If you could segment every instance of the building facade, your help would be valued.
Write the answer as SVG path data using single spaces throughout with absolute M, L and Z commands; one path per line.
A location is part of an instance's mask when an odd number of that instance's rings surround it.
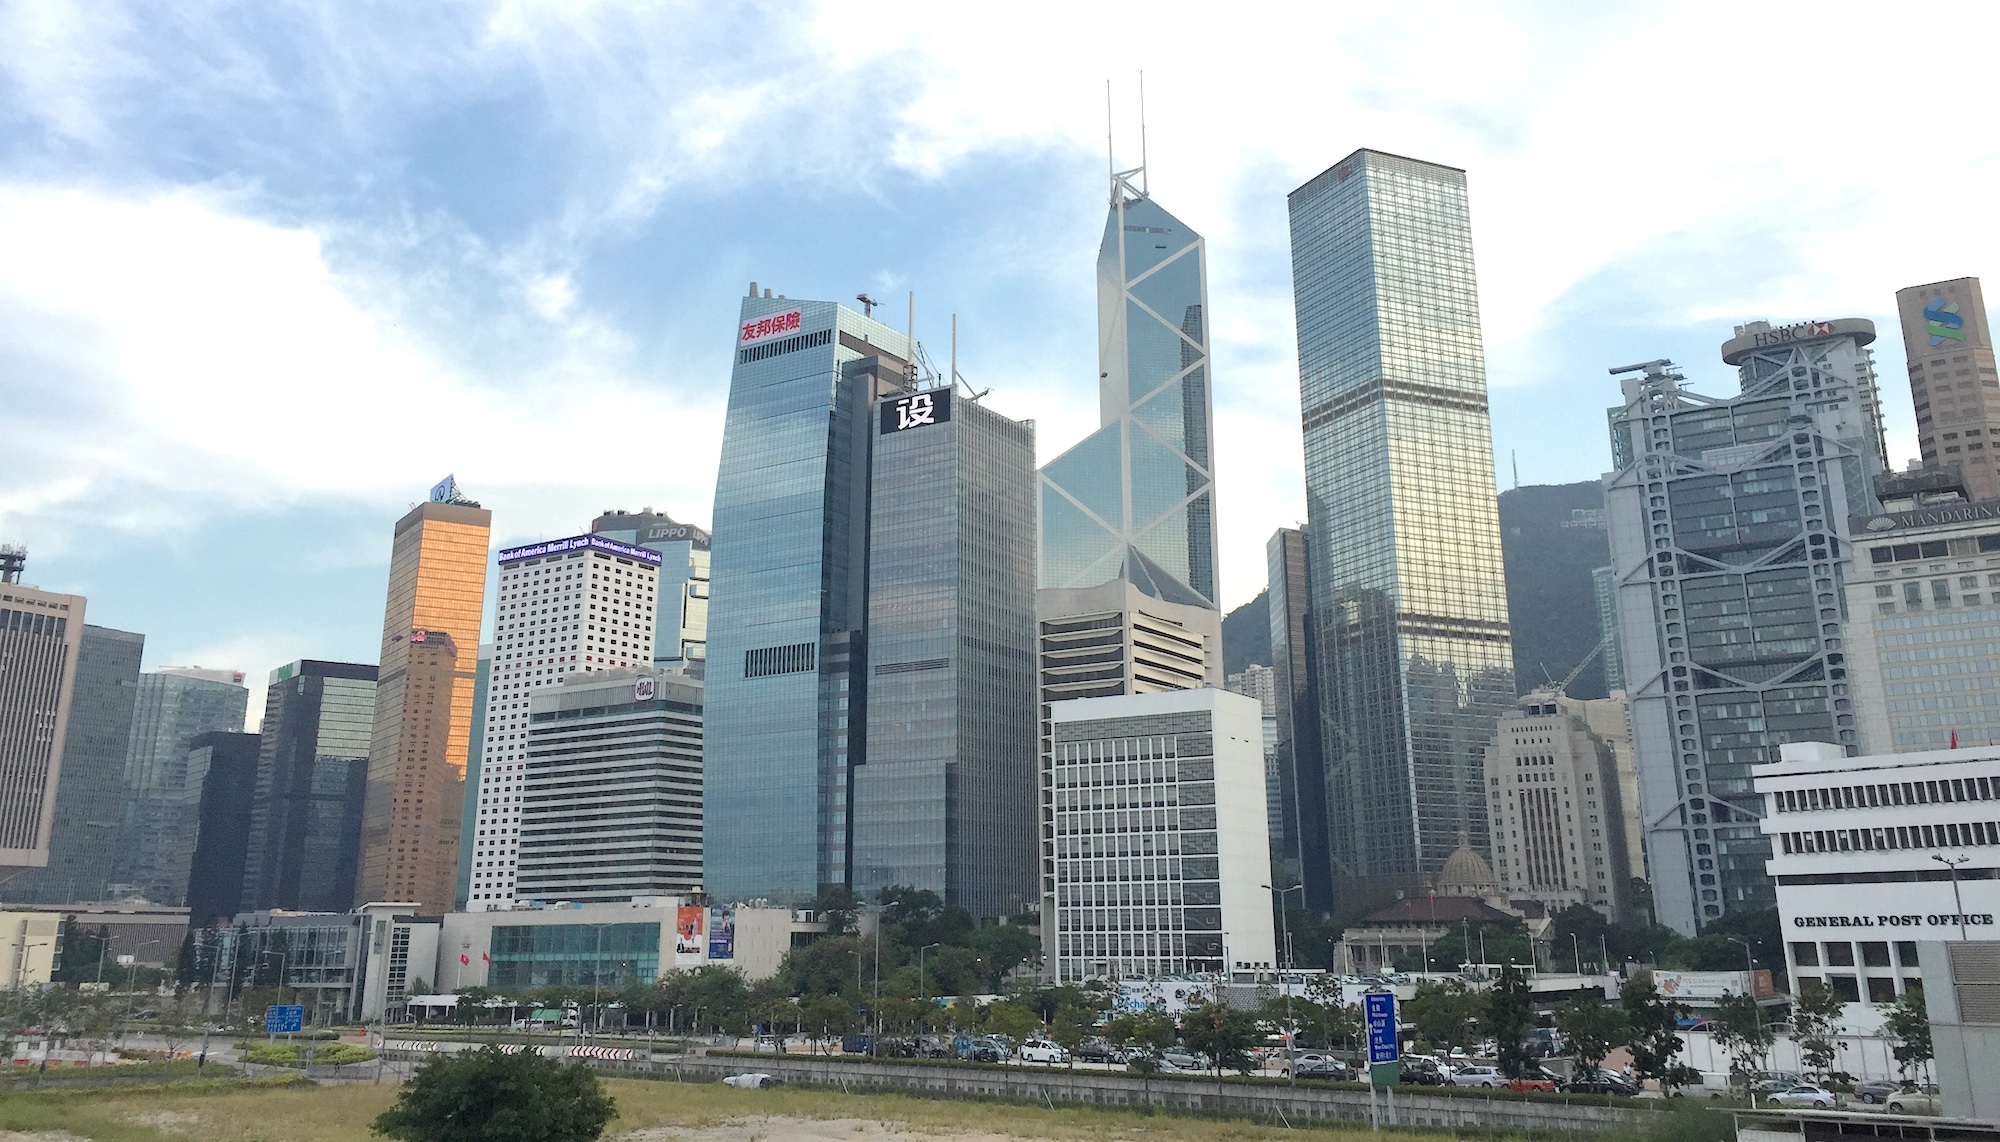
M 1796 988 L 1817 982 L 1852 1004 L 1884 1004 L 1925 984 L 1915 944 L 1926 941 L 1991 943 L 2000 934 L 2000 749 L 1982 747 L 1849 757 L 1841 746 L 1804 741 L 1782 745 L 1779 760 L 1757 765 L 1754 782 L 1765 812 L 1761 826 L 1770 840 L 1769 874 L 1773 879 L 1790 974 Z
M 1058 983 L 1129 977 L 1272 971 L 1277 959 L 1263 785 L 1262 713 L 1257 700 L 1208 688 L 1056 702 L 1052 711 L 1054 742 L 1042 790 L 1045 837 L 1043 868 L 1045 958 Z
M 647 508 L 638 513 L 608 511 L 591 522 L 591 533 L 661 554 L 658 588 L 658 611 L 654 622 L 655 644 L 652 664 L 659 669 L 677 670 L 700 677 L 705 665 L 710 584 L 710 533 L 696 526 L 678 523 L 667 515 Z
M 1831 740 L 1852 748 L 1858 743 L 1840 594 L 1852 568 L 1848 516 L 1872 513 L 1882 452 L 1868 320 L 1852 319 L 1774 327 L 1762 321 L 1744 325 L 1723 347 L 1724 362 L 1739 369 L 1739 394 L 1729 398 L 1694 393 L 1668 361 L 1623 369 L 1624 405 L 1610 410 L 1613 464 L 1605 482 L 1623 670 L 1630 701 L 1654 907 L 1659 921 L 1688 933 L 1729 911 L 1770 908 L 1773 900 L 1750 771 L 1786 741 Z
M 345 911 L 355 894 L 376 692 L 376 666 L 302 659 L 272 672 L 261 728 L 241 900 L 243 910 Z
M 472 790 L 480 789 L 494 651 L 493 643 L 482 643 L 479 648 L 474 687 L 473 725 L 468 745 L 465 782 L 466 788 Z M 477 830 L 479 803 L 476 795 L 462 797 L 459 846 L 454 909 L 464 910 L 470 893 L 471 875 Z
M 1258 699 L 1262 712 L 1262 719 L 1268 832 L 1270 837 L 1272 866 L 1275 871 L 1283 868 L 1285 821 L 1283 783 L 1280 774 L 1274 669 L 1260 664 L 1250 664 L 1242 671 L 1228 676 L 1225 687 L 1228 691 Z
M 705 867 L 711 893 L 723 900 L 767 899 L 785 905 L 804 904 L 829 885 L 850 883 L 850 771 L 866 756 L 868 655 L 866 651 L 869 451 L 877 399 L 907 388 L 917 372 L 908 335 L 834 303 L 759 296 L 754 286 L 741 305 L 714 507 L 707 696 Z
M 243 733 L 249 694 L 241 671 L 194 668 L 169 668 L 139 675 L 125 774 L 121 832 L 112 873 L 113 896 L 135 895 L 161 904 L 178 905 L 185 903 L 190 859 L 199 826 L 204 774 L 190 769 L 193 739 L 211 732 Z
M 1625 685 L 1622 654 L 1619 643 L 1615 585 L 1616 579 L 1613 569 L 1609 566 L 1594 569 L 1592 573 L 1593 590 L 1601 639 L 1600 656 L 1608 692 L 1622 691 Z
M 182 899 L 193 925 L 200 927 L 223 921 L 242 910 L 244 870 L 248 857 L 251 818 L 262 739 L 256 734 L 212 730 L 189 741 L 183 797 L 193 797 L 195 826 L 186 832 L 185 851 L 170 854 L 169 865 L 184 868 Z
M 1047 464 L 1040 472 L 1040 587 L 1086 588 L 1122 578 L 1156 599 L 1214 609 L 1218 604 L 1205 251 L 1204 239 L 1152 200 L 1133 170 L 1113 176 L 1109 214 L 1098 258 L 1100 428 Z
M 1316 636 L 1311 620 L 1309 555 L 1304 528 L 1280 528 L 1267 543 L 1267 596 L 1272 646 L 1277 761 L 1283 826 L 1277 838 L 1285 883 L 1303 885 L 1304 908 L 1321 912 L 1332 911 L 1334 903 L 1328 847 L 1325 771 L 1321 749 Z
M 1511 901 L 1534 900 L 1552 914 L 1577 903 L 1590 906 L 1614 921 L 1625 919 L 1634 869 L 1628 845 L 1637 811 L 1628 812 L 1618 752 L 1611 741 L 1593 731 L 1580 708 L 1603 702 L 1617 708 L 1618 721 L 1623 722 L 1622 703 L 1606 699 L 1596 703 L 1572 699 L 1555 690 L 1537 690 L 1521 699 L 1515 709 L 1502 717 L 1486 757 L 1488 816 L 1492 826 L 1493 866 L 1500 893 Z
M 1958 466 L 1973 501 L 2000 500 L 2000 385 L 1990 327 L 1979 279 L 1969 277 L 1904 288 L 1896 295 L 1922 460 L 1927 465 Z
M 1462 831 L 1487 848 L 1482 752 L 1498 717 L 1514 700 L 1513 664 L 1465 174 L 1456 169 L 1364 149 L 1348 156 L 1289 195 L 1308 518 L 1307 537 L 1324 756 L 1328 877 L 1340 893 L 1413 889 L 1440 869 Z
M 18 582 L 25 553 L 12 547 L 0 549 L 0 677 L 0 882 L 27 870 L 46 868 L 62 761 L 61 750 L 67 736 L 79 650 L 84 633 L 86 600 L 81 596 L 47 592 Z
M 29 871 L 0 886 L 0 898 L 47 903 L 107 899 L 115 858 L 121 842 L 120 815 L 123 803 L 125 759 L 129 747 L 144 635 L 86 624 L 77 655 L 70 712 L 63 740 L 47 867 Z
M 502 550 L 499 554 L 494 648 L 487 689 L 475 808 L 469 840 L 473 849 L 467 907 L 475 911 L 506 906 L 517 898 L 515 881 L 520 848 L 522 800 L 526 790 L 532 695 L 573 675 L 648 666 L 654 652 L 660 554 L 590 534 Z
M 517 898 L 532 902 L 623 903 L 635 897 L 698 890 L 702 883 L 702 692 L 700 680 L 646 666 L 574 675 L 531 694 L 526 776 L 521 793 L 520 842 L 514 891 Z
M 391 555 L 369 761 L 358 891 L 362 900 L 406 900 L 431 911 L 448 910 L 454 898 L 467 751 L 471 729 L 477 649 L 484 610 L 492 513 L 462 497 L 449 477 L 396 524 Z
M 1035 609 L 1035 430 L 942 386 L 888 396 L 878 404 L 871 458 L 866 642 L 870 661 L 866 694 L 869 731 L 864 763 L 852 769 L 852 886 L 864 901 L 893 885 L 931 890 L 980 919 L 1004 918 L 1036 907 Z

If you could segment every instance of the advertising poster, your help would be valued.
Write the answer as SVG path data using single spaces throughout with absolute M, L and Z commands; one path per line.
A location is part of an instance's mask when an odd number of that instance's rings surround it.
M 677 909 L 675 960 L 676 966 L 694 966 L 702 963 L 705 949 L 703 928 L 707 909 L 700 906 L 681 905 Z
M 734 918 L 733 909 L 718 907 L 711 909 L 709 917 L 708 956 L 709 961 L 731 961 L 734 957 Z

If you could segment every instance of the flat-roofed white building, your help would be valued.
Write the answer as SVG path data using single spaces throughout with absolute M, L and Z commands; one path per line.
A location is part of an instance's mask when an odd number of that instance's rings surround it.
M 1262 707 L 1256 698 L 1205 688 L 1052 702 L 1050 761 L 1044 772 L 1043 847 L 1045 952 L 1057 981 L 1203 973 L 1255 975 L 1276 970 L 1265 793 Z
M 1819 980 L 1851 1003 L 1883 1004 L 1922 984 L 1916 944 L 1922 941 L 1997 941 L 2000 932 L 2000 746 L 1846 757 L 1840 747 L 1819 742 L 1782 745 L 1781 760 L 1754 767 L 1754 785 L 1764 804 L 1763 830 L 1772 840 L 1768 871 L 1774 879 L 1793 986 Z

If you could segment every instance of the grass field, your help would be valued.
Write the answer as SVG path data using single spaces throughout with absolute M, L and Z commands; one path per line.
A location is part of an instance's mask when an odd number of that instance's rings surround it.
M 891 1138 L 963 1142 L 1020 1138 L 1083 1142 L 1182 1140 L 1189 1142 L 1251 1142 L 1307 1133 L 1318 1139 L 1390 1139 L 1399 1135 L 1346 1129 L 1285 1130 L 1246 1123 L 1085 1108 L 1054 1109 L 876 1094 L 790 1089 L 742 1090 L 711 1084 L 609 1080 L 620 1113 L 605 1137 L 633 1136 L 635 1142 L 876 1142 Z M 350 1085 L 314 1087 L 301 1085 L 248 1088 L 219 1087 L 0 1095 L 0 1142 L 16 1142 L 19 1133 L 39 1142 L 70 1138 L 109 1142 L 203 1139 L 219 1142 L 346 1142 L 371 1138 L 369 1122 L 394 1099 L 394 1086 Z

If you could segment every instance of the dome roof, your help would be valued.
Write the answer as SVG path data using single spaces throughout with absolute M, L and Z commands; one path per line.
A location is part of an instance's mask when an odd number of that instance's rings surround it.
M 1447 858 L 1440 871 L 1437 882 L 1439 895 L 1477 897 L 1497 895 L 1499 891 L 1497 879 L 1489 862 L 1470 847 L 1468 834 L 1460 832 L 1458 846 Z

